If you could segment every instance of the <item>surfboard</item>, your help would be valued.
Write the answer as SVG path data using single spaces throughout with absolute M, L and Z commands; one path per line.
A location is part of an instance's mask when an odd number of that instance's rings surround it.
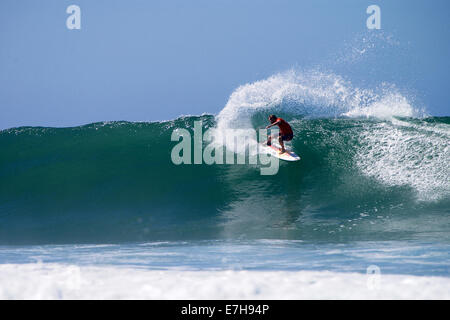
M 261 143 L 260 146 L 260 150 L 269 154 L 282 160 L 289 161 L 299 161 L 301 158 L 291 150 L 285 146 L 285 148 L 286 152 L 280 154 L 281 148 L 280 146 L 276 145 L 275 146 L 273 142 L 271 146 L 267 146 L 267 144 L 265 143 Z

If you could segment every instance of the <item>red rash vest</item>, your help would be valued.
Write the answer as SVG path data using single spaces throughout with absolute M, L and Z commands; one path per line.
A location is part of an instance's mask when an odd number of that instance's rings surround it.
M 281 118 L 277 118 L 276 122 L 277 121 L 280 121 L 280 123 L 276 124 L 279 126 L 279 130 L 281 135 L 293 135 L 293 132 L 291 127 L 286 121 Z

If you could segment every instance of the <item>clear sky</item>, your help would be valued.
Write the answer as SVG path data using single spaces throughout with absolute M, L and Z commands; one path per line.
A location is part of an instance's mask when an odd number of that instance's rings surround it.
M 332 57 L 338 53 L 345 56 L 346 46 L 355 44 L 366 33 L 367 7 L 373 3 L 381 7 L 381 30 L 370 30 L 393 36 L 398 43 L 395 49 L 370 61 L 371 75 L 377 82 L 389 81 L 411 89 L 432 115 L 449 115 L 450 89 L 450 62 L 449 23 L 450 0 L 421 1 L 405 0 L 386 1 L 344 0 L 290 0 L 241 0 L 151 0 L 0 0 L 0 129 L 24 125 L 69 126 L 109 120 L 123 120 L 138 121 L 172 119 L 185 114 L 218 113 L 225 105 L 230 94 L 240 85 L 262 79 L 293 67 L 308 68 L 320 64 L 332 69 Z M 81 30 L 70 30 L 66 27 L 67 7 L 74 4 L 81 8 Z M 358 78 L 364 78 L 359 71 Z

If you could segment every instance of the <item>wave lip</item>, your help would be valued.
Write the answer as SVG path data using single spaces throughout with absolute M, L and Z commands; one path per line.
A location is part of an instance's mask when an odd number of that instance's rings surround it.
M 388 119 L 386 120 L 392 119 L 395 117 L 416 117 L 420 114 L 414 109 L 406 98 L 397 92 L 393 92 L 388 94 L 384 96 L 379 100 L 374 102 L 367 106 L 357 106 L 348 111 L 343 113 L 342 115 L 354 118 L 367 118 Z
M 411 104 L 407 97 L 401 94 L 395 86 L 382 83 L 379 88 L 371 89 L 365 89 L 354 87 L 351 83 L 340 76 L 332 73 L 325 73 L 313 70 L 304 72 L 297 71 L 292 69 L 286 72 L 280 73 L 263 80 L 241 86 L 232 93 L 226 105 L 217 116 L 217 128 L 221 130 L 231 128 L 251 128 L 251 119 L 255 114 L 263 112 L 278 112 L 298 116 L 314 118 L 321 117 L 329 118 L 344 116 L 356 118 L 365 117 L 372 117 L 380 119 L 390 119 L 394 117 L 417 117 L 423 114 Z

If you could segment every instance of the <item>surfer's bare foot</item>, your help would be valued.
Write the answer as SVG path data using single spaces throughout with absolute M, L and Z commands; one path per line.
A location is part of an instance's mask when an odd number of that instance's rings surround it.
M 282 154 L 286 152 L 286 150 L 281 150 L 280 149 L 279 154 Z

